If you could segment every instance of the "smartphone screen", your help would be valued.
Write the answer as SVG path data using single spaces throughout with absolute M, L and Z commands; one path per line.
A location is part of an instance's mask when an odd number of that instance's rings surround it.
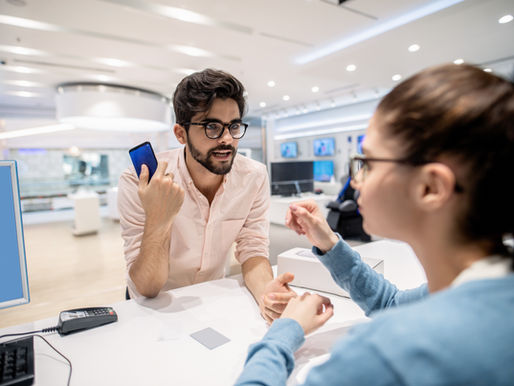
M 149 171 L 149 181 L 155 172 L 157 167 L 157 160 L 151 145 L 149 142 L 145 142 L 136 146 L 129 150 L 129 153 L 134 166 L 138 177 L 140 176 L 141 168 L 142 164 L 144 164 L 148 167 Z

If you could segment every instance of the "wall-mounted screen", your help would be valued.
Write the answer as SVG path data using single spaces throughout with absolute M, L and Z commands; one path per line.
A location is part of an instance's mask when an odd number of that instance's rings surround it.
M 317 156 L 330 156 L 334 155 L 335 149 L 335 142 L 334 138 L 320 138 L 314 140 L 314 155 Z
M 298 153 L 297 148 L 297 143 L 295 142 L 284 142 L 286 143 L 281 143 L 280 147 L 281 151 L 281 156 L 284 158 L 296 158 Z
M 359 154 L 363 154 L 362 148 L 362 144 L 364 140 L 365 136 L 365 134 L 361 135 L 360 134 L 357 138 L 357 153 Z
M 334 174 L 334 164 L 332 160 L 323 160 L 321 161 L 314 161 L 313 168 L 314 180 L 320 182 L 330 182 Z
M 271 162 L 271 193 L 274 195 L 289 195 L 298 194 L 302 192 L 311 192 L 314 190 L 313 179 L 313 161 L 300 161 L 296 162 Z

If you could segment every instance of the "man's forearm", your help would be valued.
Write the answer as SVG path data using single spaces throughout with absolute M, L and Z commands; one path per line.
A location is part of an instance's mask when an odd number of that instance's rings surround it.
M 139 293 L 147 297 L 155 297 L 165 284 L 169 273 L 169 253 L 171 233 L 170 228 L 166 227 L 162 227 L 158 228 L 145 225 L 143 236 L 140 249 L 140 253 L 130 268 L 129 274 Z
M 245 284 L 252 294 L 257 302 L 264 292 L 265 287 L 267 283 L 273 280 L 273 273 L 268 259 L 264 257 L 252 257 L 244 262 L 242 265 L 242 272 Z

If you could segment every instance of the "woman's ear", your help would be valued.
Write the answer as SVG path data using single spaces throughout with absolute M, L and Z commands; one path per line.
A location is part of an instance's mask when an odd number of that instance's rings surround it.
M 456 180 L 455 175 L 451 169 L 445 164 L 435 162 L 421 166 L 418 177 L 416 180 L 415 197 L 420 209 L 429 211 L 443 208 L 448 202 L 454 193 Z
M 184 127 L 178 124 L 175 124 L 173 128 L 174 133 L 177 139 L 180 144 L 186 144 L 187 142 L 187 135 L 186 131 Z

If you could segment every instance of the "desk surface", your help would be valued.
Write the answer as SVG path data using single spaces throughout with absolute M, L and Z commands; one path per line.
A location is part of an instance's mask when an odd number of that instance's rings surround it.
M 117 385 L 229 385 L 234 383 L 242 369 L 249 345 L 259 340 L 266 332 L 267 327 L 252 296 L 244 286 L 239 276 L 176 289 L 161 294 L 156 298 L 137 302 L 133 300 L 113 304 L 119 318 L 118 322 L 72 335 L 62 337 L 57 334 L 44 335 L 54 346 L 70 359 L 73 365 L 72 385 L 112 384 Z M 333 295 L 329 295 L 335 307 L 335 315 L 322 328 L 308 337 L 305 344 L 296 354 L 297 367 L 287 383 L 294 386 L 307 368 L 329 352 L 334 342 L 347 331 L 351 325 L 366 320 L 362 310 L 349 299 Z M 360 253 L 367 256 L 384 258 L 385 263 L 385 276 L 402 289 L 417 286 L 425 280 L 424 274 L 412 251 L 406 244 L 386 240 L 382 240 L 355 247 Z M 35 339 L 36 385 L 65 385 L 69 369 L 67 364 L 40 339 Z M 212 350 L 206 349 L 189 335 L 207 327 L 212 327 L 230 339 L 227 343 Z M 57 317 L 0 330 L 0 334 L 46 328 L 57 324 Z

